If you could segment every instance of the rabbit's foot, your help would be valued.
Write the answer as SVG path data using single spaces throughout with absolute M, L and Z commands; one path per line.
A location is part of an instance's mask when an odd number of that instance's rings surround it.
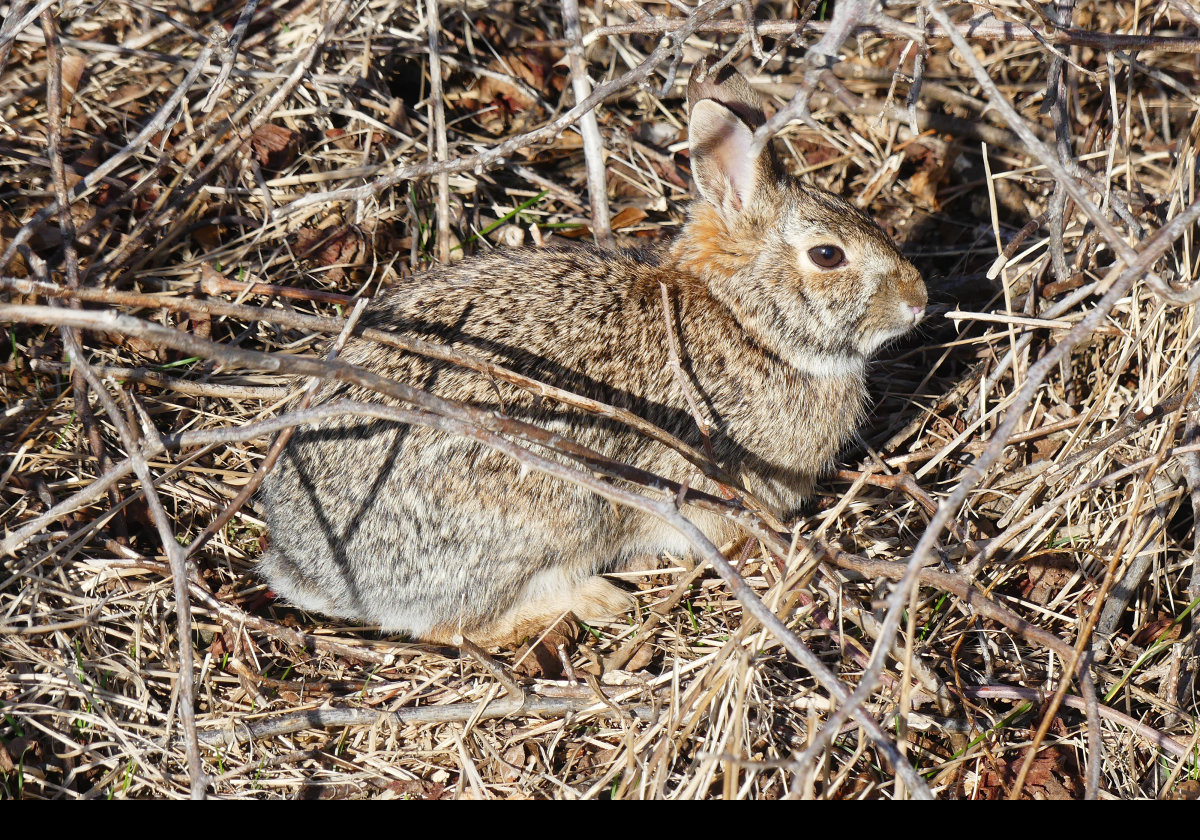
M 632 595 L 606 578 L 595 574 L 574 587 L 542 592 L 540 596 L 519 604 L 506 618 L 511 620 L 515 638 L 534 637 L 553 624 L 566 613 L 573 614 L 576 619 L 586 622 L 606 620 L 630 609 L 634 603 Z

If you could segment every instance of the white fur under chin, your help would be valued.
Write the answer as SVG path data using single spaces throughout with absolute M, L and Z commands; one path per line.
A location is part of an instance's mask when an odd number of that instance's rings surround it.
M 858 354 L 835 354 L 794 348 L 787 356 L 787 361 L 799 371 L 816 377 L 827 378 L 863 375 L 865 368 L 865 357 Z

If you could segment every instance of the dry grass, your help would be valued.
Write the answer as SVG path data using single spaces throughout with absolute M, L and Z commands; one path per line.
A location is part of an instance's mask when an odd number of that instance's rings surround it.
M 779 137 L 795 170 L 858 201 L 894 234 L 931 282 L 932 314 L 918 338 L 891 349 L 872 371 L 877 405 L 863 438 L 790 536 L 773 534 L 725 550 L 751 588 L 866 703 L 937 797 L 1083 797 L 1091 773 L 1102 797 L 1194 796 L 1200 776 L 1195 512 L 1200 503 L 1194 310 L 1196 164 L 1200 141 L 1200 15 L 1187 0 L 1080 4 L 1067 31 L 1033 41 L 1026 27 L 977 26 L 970 45 L 997 89 L 988 91 L 946 37 L 907 40 L 943 12 L 932 3 L 889 5 L 893 26 L 858 29 L 831 73 L 807 68 L 803 55 L 827 30 L 820 8 L 760 1 L 761 32 L 744 35 L 745 3 L 713 2 L 688 19 L 685 3 L 587 3 L 580 13 L 587 65 L 603 101 L 594 128 L 576 126 L 559 4 L 442 2 L 436 32 L 443 98 L 430 98 L 427 5 L 376 0 L 254 8 L 236 56 L 207 33 L 236 31 L 240 4 L 68 4 L 13 28 L 36 4 L 10 0 L 0 30 L 0 279 L 4 289 L 0 497 L 0 797 L 308 797 L 893 797 L 913 794 L 855 722 L 829 732 L 830 696 L 707 567 L 669 556 L 630 576 L 641 588 L 639 612 L 561 648 L 567 675 L 543 649 L 498 655 L 520 685 L 482 659 L 400 642 L 270 604 L 252 571 L 265 534 L 253 497 L 218 520 L 262 464 L 274 430 L 243 430 L 275 416 L 297 380 L 264 367 L 234 369 L 129 331 L 57 329 L 52 301 L 75 301 L 84 323 L 115 311 L 234 348 L 316 357 L 349 302 L 445 256 L 588 234 L 589 211 L 607 214 L 619 245 L 670 235 L 689 197 L 680 82 L 702 54 L 728 55 L 778 107 L 804 101 L 810 114 Z M 191 632 L 181 637 L 168 561 L 189 564 Z M 954 21 L 988 12 L 1046 29 L 1027 4 L 949 6 Z M 911 560 L 930 564 L 885 618 L 886 584 Z M 587 193 L 595 142 L 606 150 L 607 203 Z M 202 777 L 187 757 L 192 690 Z M 95 381 L 66 357 L 78 335 Z M 1046 145 L 1032 148 L 1004 108 L 1011 108 Z M 693 33 L 662 40 L 663 18 Z M 147 468 L 155 480 L 149 501 L 134 471 Z

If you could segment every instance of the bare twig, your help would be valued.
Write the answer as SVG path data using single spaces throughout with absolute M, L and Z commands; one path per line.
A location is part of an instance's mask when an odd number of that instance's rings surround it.
M 42 13 L 41 19 L 47 50 L 47 87 L 48 135 L 47 152 L 56 203 L 59 207 L 58 222 L 63 241 L 62 258 L 68 289 L 79 289 L 80 282 L 75 223 L 69 207 L 62 150 L 63 87 L 62 70 L 62 59 L 56 22 L 52 13 L 48 10 Z M 101 435 L 87 396 L 87 384 L 80 369 L 71 370 L 73 398 L 92 452 L 100 471 L 106 468 L 108 461 Z M 114 520 L 114 529 L 124 539 L 125 525 L 121 518 Z M 114 488 L 109 494 L 110 502 L 115 506 L 120 501 Z M 77 309 L 81 306 L 77 300 L 71 300 L 70 305 Z M 80 344 L 79 333 L 74 332 L 75 343 Z M 51 274 L 43 268 L 48 282 Z
M 460 722 L 471 720 L 492 720 L 519 716 L 560 717 L 569 715 L 630 716 L 644 722 L 653 721 L 660 713 L 658 705 L 636 704 L 622 704 L 614 710 L 607 704 L 590 697 L 541 697 L 524 694 L 493 701 L 481 711 L 475 702 L 415 707 L 386 712 L 368 708 L 317 708 L 272 717 L 256 722 L 235 722 L 229 729 L 205 731 L 199 736 L 205 745 L 213 748 L 291 734 L 309 729 L 370 725 L 389 721 L 402 725 Z
M 1200 676 L 1200 621 L 1193 615 L 1189 637 L 1182 640 L 1183 652 L 1186 661 L 1180 669 L 1178 684 L 1174 688 L 1174 696 L 1180 703 L 1192 696 Z M 1186 408 L 1186 421 L 1182 440 L 1185 446 L 1200 443 L 1200 349 L 1193 348 L 1188 370 L 1189 386 L 1193 391 Z M 1200 522 L 1200 450 L 1186 456 L 1184 460 L 1184 474 L 1188 486 L 1193 522 Z M 1200 600 L 1200 527 L 1194 527 L 1191 557 L 1192 566 L 1187 592 L 1188 601 Z M 1192 335 L 1200 333 L 1200 312 L 1195 312 L 1192 321 Z
M 613 243 L 607 197 L 607 183 L 604 148 L 595 109 L 591 109 L 581 116 L 579 123 L 587 168 L 588 189 L 591 208 L 591 226 L 596 244 L 604 248 L 611 248 Z M 591 92 L 591 85 L 583 52 L 578 0 L 563 0 L 562 9 L 564 31 L 571 44 L 566 50 L 576 104 L 587 100 Z
M 981 41 L 1043 42 L 1050 45 L 1087 47 L 1107 51 L 1156 51 L 1189 53 L 1200 52 L 1200 37 L 1114 33 L 1074 29 L 1060 29 L 1051 33 L 1036 31 L 1028 24 L 997 20 L 990 15 L 954 25 L 954 31 L 966 39 Z M 687 24 L 677 17 L 647 15 L 634 22 L 598 27 L 587 34 L 585 46 L 597 40 L 619 35 L 668 33 L 684 28 Z M 838 27 L 837 22 L 769 20 L 757 20 L 753 29 L 761 36 L 780 37 L 807 31 L 824 35 Z M 881 16 L 858 21 L 848 34 L 910 39 L 921 36 L 921 29 Z M 744 34 L 749 28 L 745 21 L 723 20 L 704 22 L 695 27 L 695 32 L 710 34 Z M 948 37 L 948 29 L 940 23 L 925 30 L 926 40 Z M 567 47 L 568 39 L 527 41 L 530 47 Z
M 758 155 L 770 140 L 793 120 L 808 118 L 809 100 L 821 75 L 829 71 L 841 46 L 854 30 L 879 15 L 880 0 L 844 0 L 834 6 L 833 18 L 823 37 L 807 51 L 805 61 L 807 66 L 802 83 L 790 101 L 756 129 L 750 154 L 753 158 Z
M 203 770 L 196 733 L 194 668 L 195 664 L 191 633 L 192 626 L 188 587 L 187 555 L 176 538 L 170 521 L 155 490 L 149 467 L 140 454 L 140 447 L 131 429 L 125 422 L 122 414 L 105 387 L 88 364 L 71 328 L 65 325 L 60 331 L 72 361 L 81 371 L 92 391 L 96 394 L 130 455 L 134 470 L 142 484 L 149 509 L 170 564 L 178 623 L 179 657 L 179 707 L 191 779 L 191 794 L 193 799 L 205 799 L 207 781 Z
M 195 382 L 167 376 L 157 371 L 145 368 L 133 368 L 103 365 L 91 365 L 100 377 L 139 382 L 183 394 L 216 398 L 278 400 L 288 395 L 292 390 L 283 386 L 249 385 L 203 382 Z M 70 364 L 40 359 L 31 359 L 29 368 L 36 372 L 70 372 Z M 107 463 L 101 469 L 107 469 Z
M 1179 759 L 1188 756 L 1187 746 L 1132 717 L 1118 710 L 1101 704 L 1098 711 L 1099 717 L 1112 721 L 1132 731 L 1152 745 L 1168 752 Z M 1048 699 L 1046 693 L 1040 689 L 990 684 L 986 685 L 965 687 L 962 692 L 968 697 L 981 700 L 994 699 L 1023 700 L 1031 701 L 1039 706 L 1044 706 Z M 1079 710 L 1086 711 L 1086 702 L 1084 698 L 1068 694 L 1063 699 L 1062 705 Z
M 704 410 L 694 387 L 682 365 L 677 329 L 674 314 L 674 310 L 666 283 L 660 283 L 664 324 L 668 347 L 668 364 L 673 378 L 683 395 L 704 442 L 706 453 L 709 457 L 713 457 L 710 436 L 712 421 L 709 415 Z
M 1168 0 L 1171 6 L 1181 13 L 1193 26 L 1200 27 L 1200 12 L 1195 7 L 1191 5 L 1190 0 Z
M 208 94 L 200 107 L 201 112 L 208 113 L 212 110 L 232 71 L 248 26 L 257 8 L 258 0 L 247 0 L 235 24 L 232 32 L 226 40 L 224 30 L 218 27 L 214 30 L 218 41 L 216 52 L 222 60 L 221 68 Z
M 429 104 L 433 115 L 430 121 L 430 130 L 432 134 L 431 150 L 436 149 L 436 161 L 441 162 L 449 159 L 446 129 L 439 42 L 440 28 L 440 18 L 437 0 L 425 0 L 430 65 L 429 70 L 430 83 Z M 437 197 L 437 260 L 444 264 L 449 262 L 451 244 L 450 239 L 449 176 L 447 172 L 441 172 L 436 175 Z

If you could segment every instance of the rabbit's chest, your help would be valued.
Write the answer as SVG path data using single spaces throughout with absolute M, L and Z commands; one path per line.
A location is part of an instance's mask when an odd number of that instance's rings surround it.
M 782 510 L 794 509 L 810 493 L 813 480 L 830 467 L 834 459 L 861 421 L 866 395 L 861 376 L 818 378 L 781 376 L 775 381 L 765 381 L 747 397 L 758 409 L 751 412 L 732 404 L 724 411 L 725 463 L 740 473 L 767 502 Z

